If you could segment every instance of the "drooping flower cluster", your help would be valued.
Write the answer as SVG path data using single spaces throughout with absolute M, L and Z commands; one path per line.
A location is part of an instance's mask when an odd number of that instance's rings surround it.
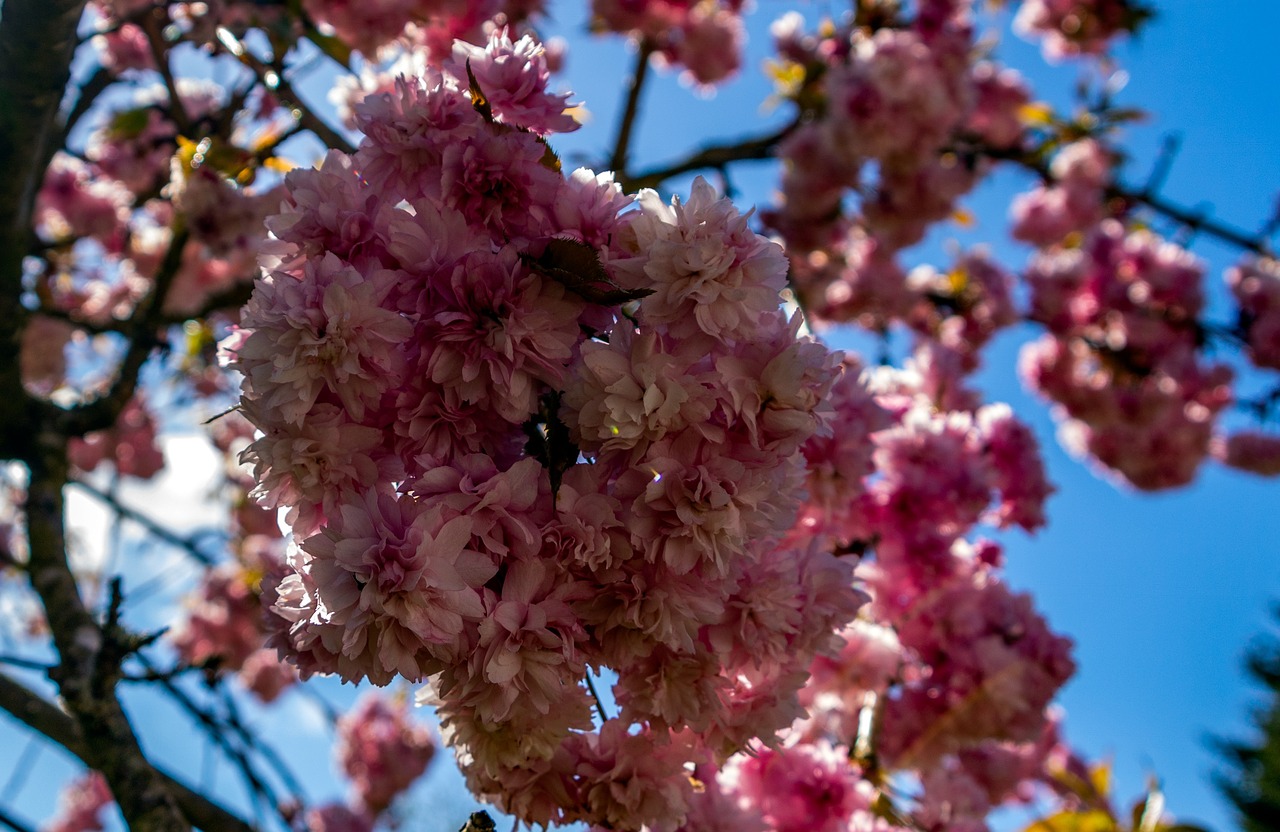
M 800 713 L 796 697 L 812 657 L 839 645 L 834 634 L 862 604 L 848 565 L 811 542 L 790 537 L 805 479 L 804 443 L 829 429 L 825 400 L 840 363 L 778 308 L 788 266 L 778 247 L 753 234 L 744 217 L 700 179 L 687 202 L 642 193 L 636 212 L 607 175 L 563 174 L 541 135 L 572 125 L 554 112 L 565 100 L 545 93 L 546 73 L 517 71 L 526 48 L 496 34 L 482 52 L 459 46 L 459 61 L 365 99 L 354 112 L 365 138 L 354 158 L 331 152 L 319 170 L 290 173 L 285 211 L 268 223 L 279 241 L 227 350 L 244 377 L 242 409 L 264 434 L 246 449 L 263 505 L 285 508 L 294 536 L 290 574 L 267 592 L 281 626 L 276 642 L 304 673 L 338 673 L 346 679 L 431 681 L 430 697 L 474 791 L 529 822 L 573 821 L 675 828 L 694 799 L 685 766 L 723 758 L 758 738 L 768 743 Z M 587 675 L 603 667 L 615 671 L 618 714 L 593 731 Z
M 1043 53 L 1051 59 L 1082 55 L 1095 55 L 1103 53 L 1118 36 L 1134 31 L 1151 12 L 1134 0 L 1023 0 L 1014 21 L 1014 28 L 1025 36 L 1043 38 Z
M 170 637 L 180 659 L 186 664 L 205 668 L 207 672 L 238 672 L 240 681 L 264 703 L 272 702 L 298 678 L 291 665 L 279 661 L 275 651 L 264 648 L 266 625 L 260 594 L 261 583 L 276 583 L 281 576 L 280 541 L 260 535 L 249 535 L 243 542 L 239 561 L 222 565 L 205 573 L 200 585 L 187 599 L 187 616 Z
M 356 805 L 369 817 L 375 817 L 385 811 L 395 799 L 425 772 L 435 753 L 435 744 L 428 727 L 411 721 L 405 700 L 389 701 L 379 694 L 369 694 L 362 698 L 352 710 L 337 721 L 337 741 L 335 751 L 339 765 L 352 785 Z
M 1025 276 L 1032 290 L 1032 317 L 1046 326 L 1050 333 L 1023 348 L 1022 373 L 1031 386 L 1058 404 L 1066 420 L 1062 436 L 1071 449 L 1095 458 L 1141 489 L 1167 488 L 1187 483 L 1208 453 L 1215 416 L 1231 402 L 1231 371 L 1223 365 L 1203 363 L 1198 352 L 1202 267 L 1188 252 L 1145 231 L 1128 232 L 1118 221 L 1106 220 L 1077 248 L 1058 248 L 1038 255 Z
M 592 25 L 598 29 L 625 34 L 643 43 L 665 62 L 684 67 L 686 79 L 699 85 L 708 86 L 722 82 L 736 74 L 741 65 L 746 32 L 742 16 L 746 4 L 739 0 L 712 0 L 708 2 L 691 2 L 685 0 L 591 0 Z
M 985 171 L 986 163 L 965 149 L 976 140 L 1007 151 L 1023 136 L 1018 112 L 1029 96 L 1014 74 L 971 59 L 974 32 L 966 3 L 941 3 L 922 8 L 914 20 L 887 19 L 861 25 L 854 19 L 809 35 L 796 12 L 782 17 L 773 27 L 784 94 L 814 112 L 780 143 L 783 171 L 780 203 L 766 214 L 767 223 L 783 237 L 792 260 L 794 282 L 808 309 L 826 322 L 856 321 L 879 329 L 905 317 L 922 297 L 906 285 L 906 273 L 896 265 L 896 253 L 920 241 L 930 225 L 954 214 L 956 200 L 971 189 Z

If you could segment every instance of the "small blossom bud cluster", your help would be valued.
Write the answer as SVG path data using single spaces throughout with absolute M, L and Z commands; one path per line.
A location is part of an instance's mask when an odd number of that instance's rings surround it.
M 252 535 L 242 542 L 241 562 L 226 564 L 205 573 L 199 586 L 187 600 L 187 617 L 175 630 L 171 639 L 180 659 L 188 665 L 206 667 L 211 672 L 219 671 L 238 672 L 240 681 L 263 702 L 270 703 L 297 678 L 292 666 L 279 662 L 275 651 L 264 648 L 267 631 L 260 595 L 260 583 L 278 581 L 283 568 L 277 540 Z
M 1225 437 L 1215 437 L 1210 446 L 1210 452 L 1216 459 L 1229 467 L 1255 474 L 1269 477 L 1280 476 L 1280 437 L 1273 434 L 1245 430 L 1236 432 Z
M 102 775 L 95 771 L 90 771 L 70 782 L 60 793 L 58 813 L 41 827 L 42 832 L 101 832 L 105 827 L 102 812 L 115 801 Z
M 436 747 L 429 728 L 410 719 L 407 704 L 403 699 L 392 701 L 378 693 L 369 693 L 364 696 L 349 713 L 338 719 L 335 753 L 340 768 L 352 784 L 354 804 L 366 817 L 374 818 L 386 811 L 396 797 L 410 787 L 425 771 L 435 754 Z
M 1014 21 L 1014 29 L 1027 38 L 1043 38 L 1042 48 L 1046 57 L 1053 60 L 1082 55 L 1098 55 L 1104 53 L 1116 38 L 1135 29 L 1146 15 L 1135 0 L 1023 0 Z
M 1253 258 L 1227 270 L 1226 281 L 1239 307 L 1239 323 L 1244 333 L 1249 357 L 1256 366 L 1271 369 L 1280 369 L 1280 261 L 1270 258 Z
M 1067 145 L 1056 154 L 1050 166 L 1051 184 L 1037 186 L 1033 191 L 1016 197 L 1012 206 L 1013 225 L 1011 231 L 1013 237 L 1040 247 L 1049 247 L 1059 243 L 1072 234 L 1082 234 L 1093 228 L 1103 217 L 1105 190 L 1111 179 L 1112 155 L 1097 139 L 1088 138 Z
M 592 24 L 594 28 L 624 34 L 644 43 L 661 60 L 672 65 L 683 67 L 685 80 L 700 86 L 711 86 L 729 79 L 740 69 L 746 33 L 742 17 L 745 4 L 740 0 L 712 0 L 708 2 L 692 2 L 681 0 L 591 0 Z
M 766 214 L 766 222 L 782 236 L 793 262 L 793 280 L 808 310 L 822 321 L 852 321 L 878 329 L 905 318 L 922 299 L 896 263 L 897 252 L 919 242 L 932 225 L 956 214 L 956 201 L 975 186 L 987 168 L 964 148 L 977 141 L 1005 150 L 1018 146 L 1024 133 L 1019 112 L 1030 96 L 1017 75 L 987 62 L 974 62 L 972 21 L 965 3 L 923 6 L 913 21 L 896 20 L 876 26 L 827 26 L 819 36 L 806 34 L 799 14 L 789 13 L 774 24 L 775 45 L 781 58 L 779 78 L 797 77 L 782 92 L 816 112 L 783 140 L 778 151 L 784 163 L 780 203 Z M 851 193 L 859 197 L 854 209 L 849 204 Z
M 243 377 L 242 410 L 263 434 L 245 450 L 263 506 L 284 509 L 294 536 L 289 575 L 265 591 L 280 628 L 273 640 L 305 675 L 334 672 L 347 679 L 431 681 L 428 693 L 473 791 L 528 822 L 574 822 L 673 830 L 692 809 L 689 766 L 724 758 L 758 738 L 768 743 L 800 714 L 796 696 L 813 656 L 836 648 L 836 633 L 865 599 L 852 587 L 850 566 L 810 541 L 790 537 L 806 476 L 805 442 L 829 431 L 826 397 L 840 363 L 778 308 L 788 266 L 779 248 L 750 231 L 748 220 L 700 179 L 686 202 L 641 193 L 636 211 L 609 176 L 578 170 L 566 178 L 542 136 L 567 127 L 532 48 L 496 34 L 481 51 L 459 46 L 458 60 L 364 100 L 354 112 L 365 137 L 354 159 L 333 151 L 319 170 L 292 172 L 284 212 L 268 222 L 278 241 L 227 350 Z M 587 683 L 594 667 L 614 670 L 617 713 L 594 731 Z
M 1076 248 L 1057 248 L 1037 255 L 1025 274 L 1032 291 L 1031 316 L 1050 330 L 1043 338 L 1024 347 L 1021 362 L 1022 375 L 1033 388 L 1056 403 L 1063 419 L 1063 442 L 1074 452 L 1091 457 L 1139 489 L 1152 490 L 1186 484 L 1208 453 L 1215 417 L 1232 401 L 1230 368 L 1201 362 L 1198 352 L 1202 267 L 1188 252 L 1143 230 L 1128 232 L 1120 222 L 1107 219 Z

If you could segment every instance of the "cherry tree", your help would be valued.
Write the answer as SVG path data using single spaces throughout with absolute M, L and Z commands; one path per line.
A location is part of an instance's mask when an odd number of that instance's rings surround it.
M 705 96 L 741 72 L 749 4 L 727 0 L 593 1 L 590 28 L 632 61 L 615 128 L 582 163 L 557 148 L 585 122 L 552 8 L 538 2 L 308 0 L 297 3 L 6 0 L 0 26 L 0 143 L 10 174 L 0 186 L 0 457 L 5 459 L 0 591 L 21 614 L 22 638 L 0 660 L 0 709 L 84 762 L 50 827 L 96 830 L 114 803 L 130 829 L 371 829 L 405 823 L 395 801 L 439 757 L 452 756 L 475 797 L 519 824 L 623 830 L 985 830 L 998 807 L 1035 804 L 1045 816 L 1029 828 L 1175 829 L 1154 786 L 1131 810 L 1116 805 L 1101 771 L 1072 750 L 1054 697 L 1075 671 L 1070 641 L 1003 579 L 1004 533 L 1036 533 L 1052 515 L 1038 437 L 1008 404 L 985 401 L 972 379 L 993 336 L 1021 322 L 1038 328 L 1019 358 L 1021 377 L 1050 407 L 1070 450 L 1130 489 L 1183 487 L 1206 463 L 1280 474 L 1280 439 L 1264 426 L 1280 400 L 1280 270 L 1270 248 L 1277 221 L 1252 234 L 1185 208 L 1119 177 L 1124 127 L 1140 115 L 1118 101 L 1108 51 L 1153 15 L 1133 0 L 1021 0 L 1011 25 L 1057 63 L 1094 68 L 1074 110 L 1053 110 L 991 48 L 989 27 L 1003 14 L 959 0 L 860 0 L 825 16 L 788 10 L 771 23 L 775 119 L 747 137 L 689 136 L 685 154 L 650 168 L 632 162 L 647 78 L 668 71 Z M 193 535 L 121 495 L 126 484 L 172 475 L 160 438 L 198 423 L 219 456 L 215 528 Z M 68 495 L 86 495 L 197 571 L 180 598 L 117 561 L 87 565 L 68 526 Z M 329 723 L 346 797 L 311 801 L 291 759 L 242 712 L 291 690 Z M 922 240 L 965 215 L 964 198 L 998 170 L 1021 170 L 1033 184 L 1012 201 L 1009 235 L 1036 250 L 1028 263 L 1003 263 L 982 246 L 933 260 Z M 141 747 L 136 690 L 170 702 L 236 772 L 244 799 L 231 804 Z M 1226 323 L 1209 317 L 1204 263 L 1157 227 L 1191 229 L 1239 251 L 1224 281 L 1236 310 Z M 741 166 L 766 160 L 777 190 L 754 209 L 733 200 Z M 335 707 L 320 686 L 334 678 L 363 687 L 349 711 Z M 879 357 L 831 349 L 831 336 L 862 329 Z M 32 828 L 0 802 L 0 823 Z

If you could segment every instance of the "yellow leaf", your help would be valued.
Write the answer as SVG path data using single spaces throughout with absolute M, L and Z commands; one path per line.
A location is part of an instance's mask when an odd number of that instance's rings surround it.
M 805 78 L 805 68 L 799 63 L 792 61 L 770 59 L 764 62 L 764 69 L 766 76 L 774 82 L 776 94 L 785 97 L 790 97 L 799 93 Z
M 1046 102 L 1031 102 L 1020 107 L 1018 111 L 1019 119 L 1028 126 L 1045 126 L 1051 124 L 1053 120 L 1053 110 Z
M 1107 813 L 1097 810 L 1088 810 L 1079 812 L 1065 811 L 1034 822 L 1026 827 L 1022 832 L 1117 832 L 1116 824 Z
M 263 160 L 263 166 L 270 170 L 281 173 L 287 173 L 297 167 L 296 163 L 282 157 L 273 156 Z
M 1111 765 L 1109 761 L 1105 761 L 1097 764 L 1090 769 L 1090 781 L 1097 793 L 1101 796 L 1106 796 L 1110 794 L 1111 780 Z
M 958 208 L 951 214 L 951 219 L 959 225 L 965 228 L 973 228 L 976 224 L 976 220 L 973 214 L 969 210 L 962 208 Z

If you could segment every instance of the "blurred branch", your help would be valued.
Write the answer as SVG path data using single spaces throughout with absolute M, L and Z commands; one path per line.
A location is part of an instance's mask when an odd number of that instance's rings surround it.
M 40 419 L 41 406 L 26 394 L 21 384 L 19 354 L 21 333 L 28 315 L 21 302 L 24 258 L 32 238 L 31 217 L 36 194 L 42 181 L 49 145 L 55 134 L 55 121 L 70 74 L 70 63 L 76 44 L 76 31 L 86 0 L 4 0 L 0 32 L 0 159 L 5 173 L 0 179 L 0 458 L 26 458 L 35 452 L 30 439 Z
M 35 827 L 25 824 L 6 812 L 3 807 L 0 807 L 0 824 L 8 828 L 14 832 L 36 832 Z
M 181 97 L 169 63 L 164 37 L 164 29 L 168 21 L 168 11 L 163 7 L 157 7 L 141 17 L 139 21 L 140 28 L 145 32 L 150 50 L 157 69 L 161 75 L 169 97 L 169 116 L 179 128 L 180 133 L 188 138 L 195 139 L 200 137 L 190 136 L 191 121 Z
M 0 707 L 34 731 L 53 741 L 84 762 L 90 765 L 88 748 L 75 721 L 54 705 L 4 674 L 0 672 Z M 162 772 L 158 772 L 185 816 L 200 829 L 222 832 L 256 832 L 250 825 L 179 781 Z
M 1253 234 L 1215 219 L 1204 213 L 1185 208 L 1155 192 L 1157 187 L 1162 184 L 1174 149 L 1167 143 L 1146 186 L 1139 190 L 1114 182 L 1104 190 L 1107 200 L 1118 200 L 1128 206 L 1141 206 L 1194 232 L 1203 232 L 1223 242 L 1264 257 L 1275 256 L 1264 234 Z M 1009 162 L 1037 175 L 1045 183 L 1052 185 L 1055 181 L 1043 153 L 1036 149 L 1001 150 L 985 147 L 968 150 L 971 155 Z
M 154 347 L 162 343 L 155 332 L 165 323 L 163 305 L 182 265 L 185 248 L 189 240 L 189 233 L 181 219 L 177 218 L 167 251 L 157 272 L 151 292 L 139 305 L 131 317 L 126 334 L 129 344 L 114 381 L 109 390 L 99 398 L 68 411 L 60 411 L 57 416 L 58 429 L 63 436 L 82 436 L 88 432 L 111 427 L 135 391 L 140 370 Z
M 293 105 L 300 125 L 313 133 L 328 147 L 349 154 L 354 153 L 355 147 L 333 127 L 321 118 L 299 97 L 286 77 L 282 67 L 272 67 L 257 57 L 228 31 L 224 29 L 219 31 L 219 41 L 226 50 L 254 73 L 261 82 L 287 105 Z
M 196 544 L 197 535 L 182 536 L 135 510 L 124 505 L 113 495 L 103 491 L 82 480 L 72 479 L 68 484 L 74 486 L 105 504 L 119 515 L 140 525 L 150 534 L 188 553 L 193 559 L 206 566 L 216 565 L 216 560 L 200 550 Z
M 798 126 L 793 122 L 780 129 L 759 137 L 742 139 L 738 142 L 708 145 L 677 161 L 629 176 L 619 175 L 618 181 L 626 192 L 631 192 L 644 188 L 655 188 L 663 182 L 678 175 L 698 170 L 711 169 L 721 170 L 731 163 L 747 160 L 761 160 L 771 158 L 779 143 Z
M 294 802 L 299 805 L 305 804 L 301 784 L 282 758 L 243 725 L 229 696 L 223 696 L 223 704 L 228 717 L 221 717 L 213 710 L 202 707 L 169 677 L 157 672 L 154 679 L 174 701 L 181 708 L 204 729 L 209 737 L 237 767 L 250 794 L 255 795 L 283 819 L 286 827 L 289 821 L 284 802 L 253 764 L 250 754 L 257 753 L 265 760 L 288 789 Z M 155 673 L 156 668 L 141 654 L 139 658 L 148 672 Z M 232 743 L 232 737 L 239 741 L 239 745 Z
M 608 167 L 622 177 L 627 167 L 630 144 L 639 111 L 639 105 L 644 85 L 648 74 L 650 59 L 654 51 L 653 45 L 646 39 L 642 39 L 639 43 L 633 72 L 628 83 L 627 97 L 621 114 L 613 151 Z

